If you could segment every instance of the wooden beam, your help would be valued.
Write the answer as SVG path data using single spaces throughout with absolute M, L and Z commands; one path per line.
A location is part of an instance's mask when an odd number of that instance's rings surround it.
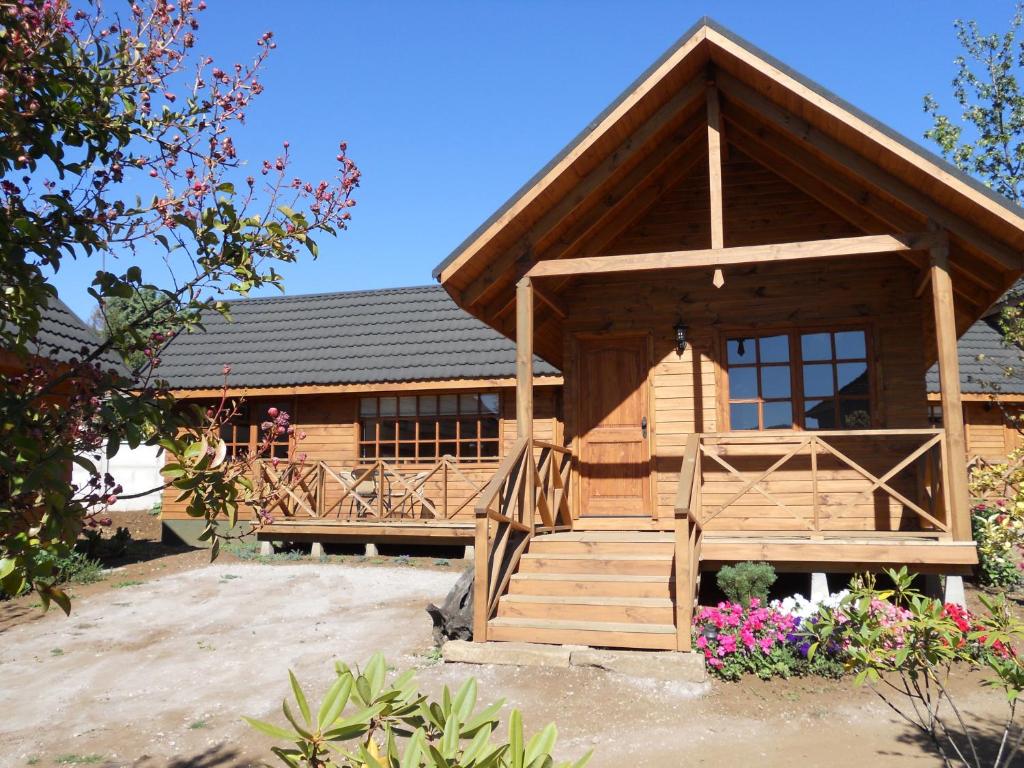
M 812 126 L 804 120 L 784 109 L 725 72 L 721 72 L 717 78 L 718 86 L 728 97 L 746 104 L 759 116 L 835 162 L 849 169 L 864 181 L 905 204 L 922 215 L 931 219 L 968 244 L 987 260 L 1004 270 L 1019 272 L 1024 265 L 1020 253 L 989 235 L 978 227 L 954 214 L 922 193 L 889 174 L 853 150 Z
M 516 298 L 516 374 L 517 378 L 516 401 L 517 436 L 532 439 L 533 419 L 533 365 L 534 297 L 531 278 L 525 277 L 517 285 Z
M 551 311 L 558 317 L 564 321 L 567 317 L 567 313 L 558 300 L 552 295 L 534 284 L 533 289 L 535 296 L 548 306 Z
M 526 276 L 533 278 L 626 272 L 725 266 L 743 264 L 787 261 L 925 250 L 931 247 L 935 236 L 925 233 L 898 235 L 869 235 L 857 237 L 725 248 L 587 257 L 540 262 L 530 269 Z
M 949 493 L 950 527 L 954 540 L 968 541 L 972 538 L 968 491 L 968 476 L 966 462 L 966 443 L 960 383 L 960 376 L 954 301 L 949 266 L 949 243 L 945 238 L 941 238 L 930 248 L 932 294 L 935 322 L 941 399 L 943 412 L 943 426 L 946 436 L 945 456 L 946 460 L 944 483 Z
M 707 131 L 710 207 L 711 249 L 724 249 L 724 231 L 720 118 L 718 91 L 713 82 L 707 85 Z
M 680 90 L 595 167 L 585 175 L 573 189 L 555 205 L 551 207 L 510 247 L 504 250 L 461 293 L 461 305 L 474 305 L 488 298 L 497 277 L 514 266 L 517 261 L 532 261 L 535 253 L 543 250 L 552 231 L 577 209 L 602 191 L 605 187 L 615 184 L 616 178 L 627 172 L 642 160 L 652 143 L 658 142 L 678 122 L 685 119 L 687 109 L 697 102 L 703 86 L 696 79 Z

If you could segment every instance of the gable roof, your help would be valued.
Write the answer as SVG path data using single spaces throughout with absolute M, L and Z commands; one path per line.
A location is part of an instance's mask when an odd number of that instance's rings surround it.
M 661 165 L 649 162 L 687 145 L 698 150 L 706 128 L 706 85 L 712 82 L 719 97 L 724 142 L 760 147 L 798 169 L 805 162 L 804 178 L 843 203 L 850 222 L 867 234 L 923 232 L 933 220 L 949 233 L 954 290 L 966 300 L 956 322 L 963 332 L 1024 272 L 1024 213 L 1012 203 L 927 150 L 859 110 L 710 19 L 704 17 L 573 140 L 435 268 L 433 274 L 462 308 L 509 335 L 515 335 L 506 309 L 513 303 L 513 283 L 540 259 L 604 255 L 594 233 L 608 230 L 600 213 L 620 205 L 630 189 L 647 185 L 645 192 L 657 192 Z M 557 362 L 557 349 L 538 348 L 544 356 Z M 557 320 L 537 319 L 535 325 L 558 326 Z M 697 159 L 689 149 L 675 158 Z
M 958 342 L 961 391 L 966 394 L 993 394 L 999 392 L 1006 394 L 1024 394 L 1024 353 L 1003 342 L 1003 335 L 999 329 L 997 316 L 990 316 L 977 322 L 962 335 Z M 940 392 L 937 363 L 929 369 L 926 375 L 927 392 L 934 393 Z M 1019 374 L 1007 377 L 1004 372 L 1007 368 L 1014 368 Z
M 218 389 L 223 385 L 223 365 L 232 366 L 228 381 L 232 389 L 269 387 L 356 384 L 440 380 L 505 378 L 515 376 L 515 344 L 458 308 L 439 285 L 249 299 L 230 302 L 231 322 L 216 312 L 203 317 L 206 330 L 177 336 L 162 354 L 157 374 L 175 390 Z M 559 375 L 557 370 L 538 359 L 534 363 L 538 376 Z
M 710 17 L 705 15 L 691 27 L 650 66 L 632 82 L 545 165 L 528 180 L 486 220 L 461 242 L 431 273 L 434 278 L 440 280 L 444 271 L 482 235 L 526 197 L 529 192 L 605 127 L 606 120 L 647 85 L 649 80 L 658 77 L 667 63 L 690 51 L 700 40 L 716 37 L 728 42 L 759 60 L 779 74 L 801 85 L 813 94 L 834 105 L 935 167 L 936 171 L 986 199 L 1019 219 L 1022 213 L 1014 203 L 928 149 L 858 108 L 817 82 L 794 69 Z

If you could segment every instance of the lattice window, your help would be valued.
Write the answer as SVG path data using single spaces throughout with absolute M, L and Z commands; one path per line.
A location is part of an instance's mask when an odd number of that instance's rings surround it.
M 733 335 L 726 339 L 726 360 L 728 371 L 728 410 L 729 428 L 733 430 L 797 429 L 822 430 L 871 428 L 873 421 L 872 392 L 867 333 L 862 329 L 851 330 L 799 331 L 750 336 Z
M 435 395 L 382 396 L 360 398 L 360 457 L 365 460 L 381 459 L 404 462 L 432 462 L 445 455 L 450 455 L 463 462 L 491 461 L 500 456 L 499 413 L 499 396 L 495 393 L 455 393 Z

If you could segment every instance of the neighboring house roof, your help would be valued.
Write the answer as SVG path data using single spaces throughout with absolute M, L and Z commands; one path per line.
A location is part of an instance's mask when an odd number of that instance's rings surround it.
M 163 351 L 157 374 L 174 389 L 209 389 L 223 386 L 223 365 L 231 365 L 229 384 L 232 388 L 248 388 L 514 377 L 515 373 L 515 343 L 459 309 L 440 286 L 429 286 L 249 299 L 230 302 L 231 322 L 216 312 L 204 317 L 205 330 L 179 336 Z M 559 375 L 558 371 L 538 358 L 534 362 L 536 375 Z
M 42 310 L 38 333 L 28 346 L 30 352 L 38 356 L 59 362 L 68 362 L 73 359 L 80 359 L 84 357 L 83 350 L 92 351 L 102 342 L 95 330 L 82 321 L 64 302 L 57 298 L 50 298 L 48 306 Z M 104 365 L 117 369 L 122 374 L 128 373 L 119 355 L 113 351 L 109 351 L 99 357 Z
M 995 316 L 977 321 L 959 340 L 958 345 L 961 385 L 961 392 L 972 394 L 989 394 L 1000 392 L 1007 394 L 1024 394 L 1024 353 L 1004 343 Z M 929 369 L 926 376 L 927 390 L 932 393 L 939 392 L 938 364 Z M 1017 371 L 1016 375 L 1008 376 L 1003 373 L 1010 366 Z

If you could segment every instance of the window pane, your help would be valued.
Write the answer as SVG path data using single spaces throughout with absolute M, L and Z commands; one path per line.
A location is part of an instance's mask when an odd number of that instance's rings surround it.
M 414 421 L 403 420 L 399 422 L 399 440 L 415 440 L 416 436 L 416 422 Z
M 395 416 L 397 413 L 397 401 L 395 397 L 383 397 L 379 399 L 380 415 L 383 416 Z
M 414 459 L 416 455 L 416 443 L 400 443 L 398 457 L 405 459 Z
M 498 419 L 488 418 L 481 419 L 481 436 L 485 438 L 497 438 L 499 435 L 499 423 Z
M 827 333 L 814 333 L 801 335 L 801 352 L 803 360 L 807 361 L 818 360 L 828 360 L 832 358 L 831 339 L 831 334 Z
M 381 421 L 379 424 L 379 430 L 380 440 L 384 441 L 387 440 L 394 440 L 396 435 L 396 423 L 393 421 Z
M 376 407 L 377 403 L 376 398 L 361 398 L 360 403 L 360 416 L 375 416 L 377 412 Z
M 864 331 L 851 331 L 837 332 L 835 335 L 836 355 L 837 359 L 854 359 L 866 357 L 866 341 Z
M 758 406 L 754 403 L 734 403 L 730 405 L 730 428 L 733 430 L 755 430 L 759 428 L 758 417 Z
M 362 444 L 360 447 L 360 459 L 372 459 L 376 458 L 376 446 L 373 444 Z
M 837 372 L 839 392 L 845 394 L 868 394 L 867 363 L 843 363 L 837 365 Z
M 432 460 L 436 458 L 436 443 L 432 442 L 419 442 L 419 458 L 422 459 Z
M 790 401 L 782 401 L 778 402 L 770 402 L 764 404 L 764 429 L 789 429 L 793 427 L 792 410 L 792 405 Z
M 840 417 L 842 428 L 847 429 L 867 429 L 871 427 L 869 402 L 866 400 L 851 400 L 840 400 Z
M 834 394 L 833 373 L 833 366 L 829 364 L 812 364 L 803 366 L 804 395 L 808 397 L 819 396 L 826 396 Z
M 464 439 L 469 438 L 476 439 L 478 435 L 477 430 L 477 420 L 461 420 L 459 423 L 459 438 Z
M 462 394 L 459 398 L 459 405 L 460 413 L 465 414 L 474 414 L 478 412 L 479 404 L 478 394 Z
M 492 393 L 480 395 L 480 402 L 482 412 L 493 414 L 499 414 L 499 395 Z
M 788 362 L 789 358 L 789 339 L 787 335 L 781 335 L 779 336 L 763 337 L 758 340 L 760 355 L 760 362 Z
M 436 420 L 429 419 L 419 421 L 419 437 L 421 441 L 434 441 L 436 436 L 437 424 Z
M 456 436 L 456 424 L 454 420 L 447 419 L 438 421 L 438 426 L 440 437 L 443 439 L 454 439 Z
M 279 459 L 288 459 L 288 443 L 276 443 L 271 446 L 271 456 Z
M 499 441 L 486 441 L 481 443 L 481 458 L 496 458 L 499 454 Z
M 751 339 L 738 338 L 738 339 L 727 339 L 727 359 L 730 364 L 745 363 L 755 363 L 755 340 Z
M 365 441 L 372 441 L 376 439 L 376 421 L 366 421 L 362 423 L 361 430 L 361 439 Z
M 738 368 L 730 369 L 729 374 L 729 395 L 730 399 L 748 399 L 757 397 L 756 367 Z
M 449 455 L 454 457 L 456 454 L 456 444 L 453 442 L 445 442 L 440 444 L 440 451 L 441 455 Z
M 419 399 L 419 412 L 423 415 L 437 415 L 437 396 L 421 396 Z
M 805 428 L 810 430 L 819 429 L 834 429 L 835 425 L 834 406 L 836 401 L 832 400 L 805 401 Z
M 458 396 L 454 395 L 443 395 L 439 397 L 440 407 L 440 413 L 446 415 L 453 415 L 457 413 Z
M 789 397 L 791 392 L 791 385 L 790 366 L 769 366 L 761 368 L 761 394 L 763 398 Z
M 417 412 L 416 410 L 417 398 L 413 396 L 407 396 L 405 397 L 401 397 L 399 402 L 400 408 L 400 415 L 405 416 L 415 416 Z
M 462 460 L 470 459 L 471 460 L 478 458 L 478 443 L 475 441 L 461 441 L 459 444 L 459 458 Z

